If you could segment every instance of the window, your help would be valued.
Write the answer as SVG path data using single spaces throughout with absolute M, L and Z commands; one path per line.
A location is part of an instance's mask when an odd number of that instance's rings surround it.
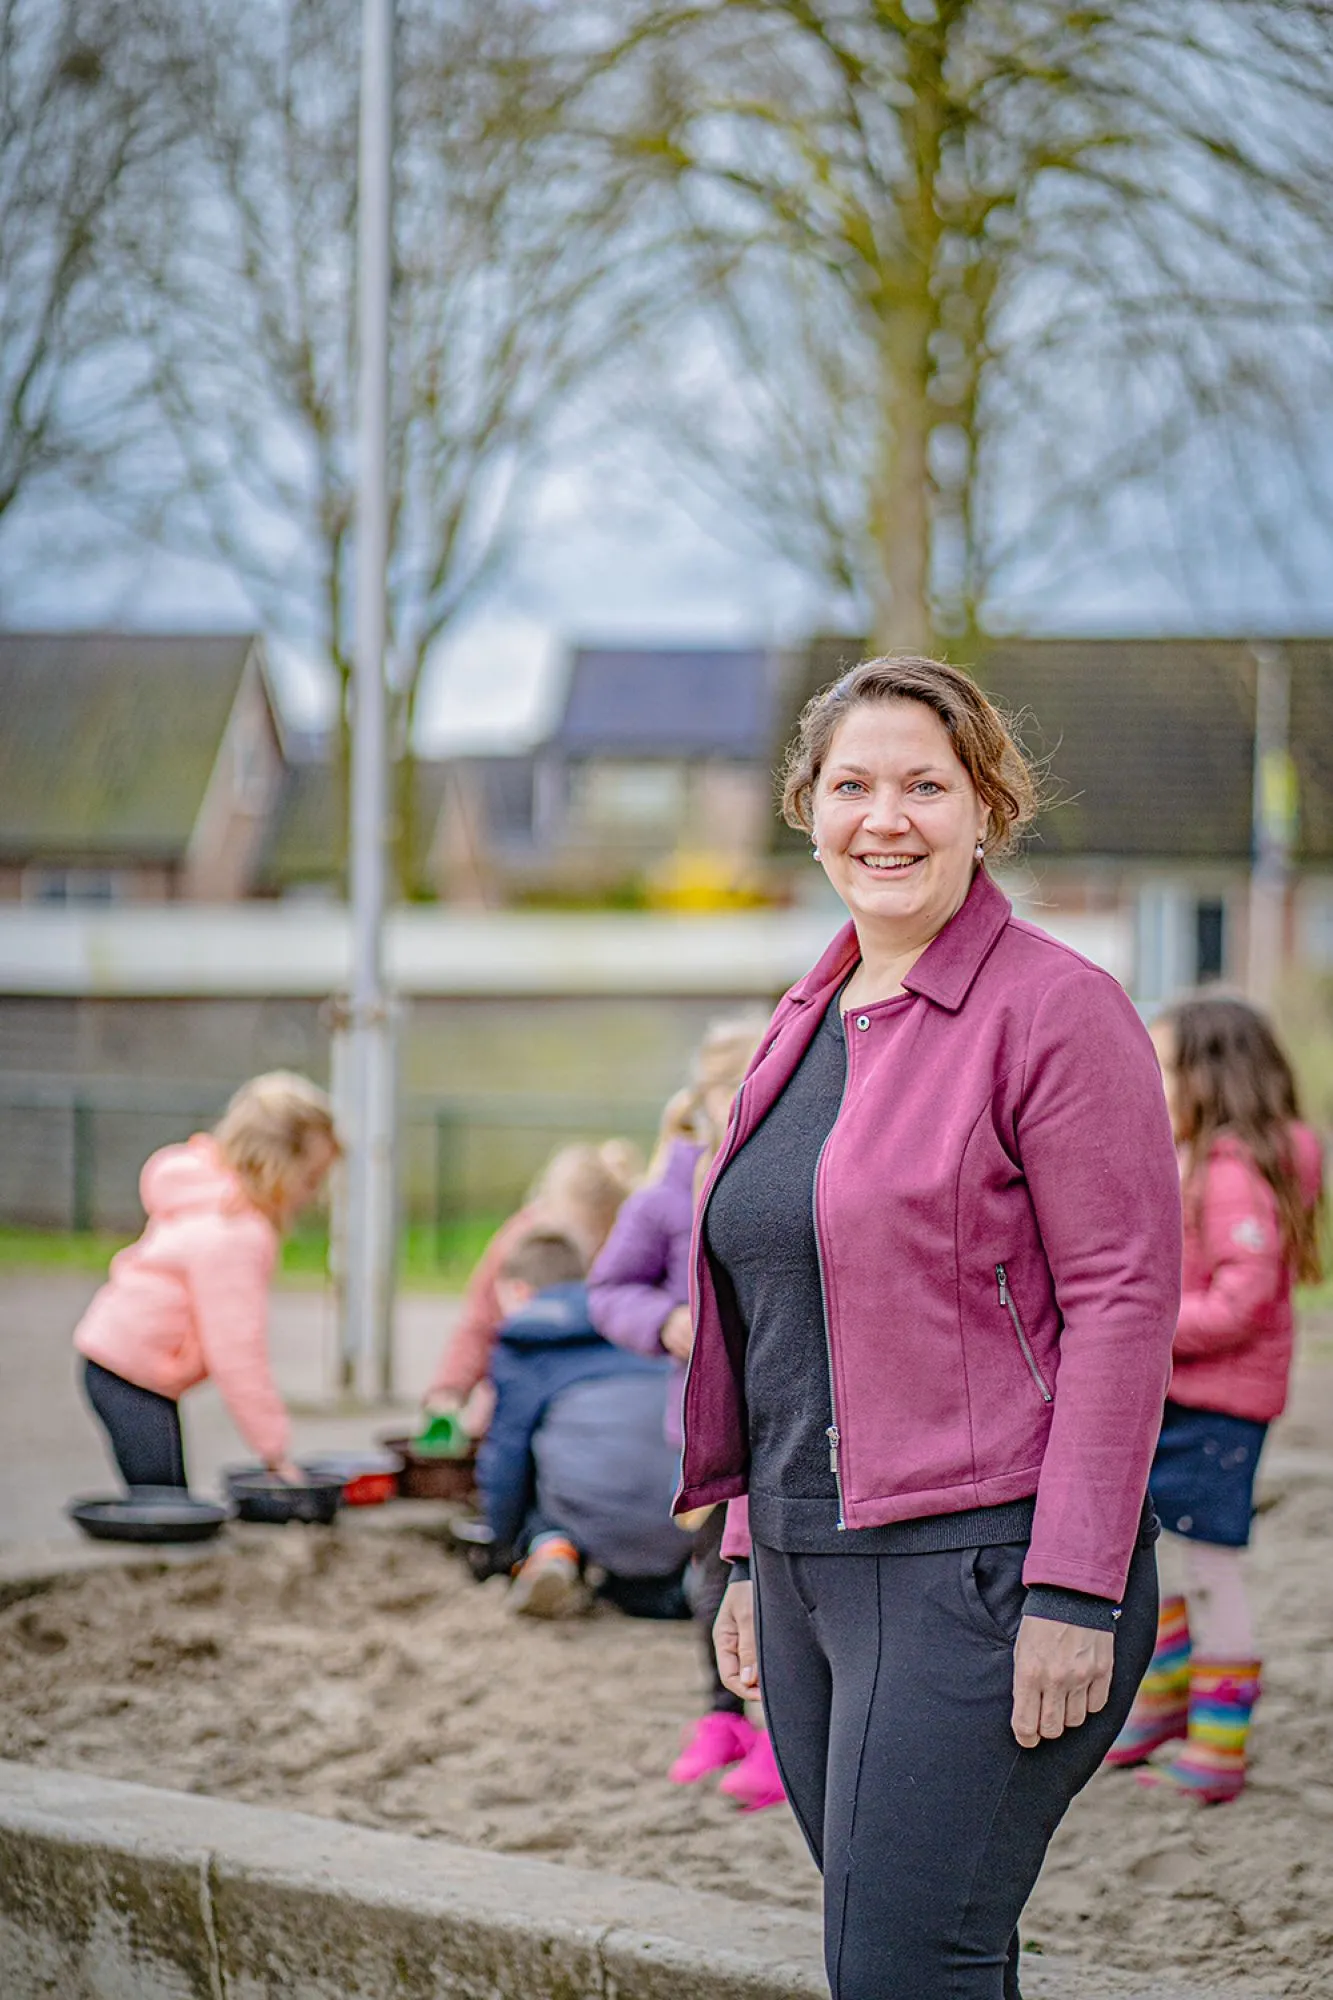
M 47 905 L 105 905 L 121 900 L 124 886 L 118 873 L 112 870 L 71 867 L 67 868 L 28 868 L 23 876 L 22 899 L 26 902 Z
M 1195 901 L 1195 980 L 1198 985 L 1223 978 L 1225 964 L 1225 905 L 1220 897 L 1201 897 Z
M 1226 973 L 1228 938 L 1226 898 L 1216 893 L 1200 893 L 1186 883 L 1158 879 L 1145 882 L 1138 891 L 1135 998 L 1143 1007 L 1158 1007 L 1181 991 L 1222 978 Z
M 680 823 L 685 803 L 685 771 L 681 766 L 667 763 L 612 763 L 588 764 L 573 773 L 574 816 L 585 828 L 637 832 L 673 832 Z

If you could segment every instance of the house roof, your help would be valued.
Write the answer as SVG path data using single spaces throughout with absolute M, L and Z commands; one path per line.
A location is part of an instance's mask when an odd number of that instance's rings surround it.
M 259 641 L 252 635 L 89 633 L 0 633 L 0 853 L 12 858 L 176 860 L 183 855 L 196 821 L 247 662 Z
M 1052 798 L 1029 840 L 1034 856 L 1243 861 L 1250 855 L 1256 662 L 1248 642 L 1222 639 L 1017 639 L 992 641 L 974 669 L 980 682 L 1015 718 L 1025 747 L 1045 764 Z M 1296 857 L 1307 863 L 1333 862 L 1333 640 L 1295 639 L 1277 642 L 1291 665 L 1290 744 L 1299 782 L 1300 810 Z M 854 639 L 820 639 L 809 649 L 802 699 L 864 656 Z
M 568 756 L 652 757 L 715 756 L 761 762 L 767 758 L 773 726 L 773 690 L 767 654 L 756 648 L 610 649 L 585 647 L 575 650 L 563 713 L 549 741 Z
M 299 885 L 339 883 L 342 875 L 346 841 L 337 806 L 337 780 L 333 763 L 323 758 L 288 764 L 255 876 L 258 894 L 279 894 Z M 419 880 L 425 877 L 443 795 L 446 765 L 423 761 L 416 765 L 415 872 Z

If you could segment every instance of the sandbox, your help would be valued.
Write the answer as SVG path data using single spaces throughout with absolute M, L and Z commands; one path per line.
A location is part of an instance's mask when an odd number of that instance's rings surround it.
M 479 1587 L 433 1539 L 380 1524 L 378 1531 L 300 1529 L 232 1531 L 214 1555 L 164 1571 L 103 1571 L 59 1581 L 0 1610 L 0 1758 L 315 1815 L 719 1895 L 744 1904 L 814 1912 L 819 1883 L 786 1810 L 742 1817 L 711 1785 L 680 1791 L 664 1779 L 681 1724 L 697 1709 L 702 1678 L 691 1628 L 631 1621 L 609 1610 L 570 1625 L 542 1626 L 508 1616 L 501 1580 Z M 1238 1804 L 1204 1812 L 1140 1790 L 1126 1774 L 1102 1774 L 1078 1802 L 1056 1841 L 1024 1927 L 1035 1970 L 1045 1955 L 1144 1976 L 1145 1985 L 1312 1997 L 1328 1995 L 1333 1954 L 1333 1782 L 1333 1594 L 1327 1589 L 1333 1483 L 1312 1476 L 1274 1487 L 1263 1526 L 1255 1596 L 1272 1643 L 1251 1788 Z

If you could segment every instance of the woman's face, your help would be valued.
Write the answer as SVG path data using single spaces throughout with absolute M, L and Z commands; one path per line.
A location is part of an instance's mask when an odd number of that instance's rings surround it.
M 906 944 L 929 942 L 961 906 L 970 884 L 988 814 L 939 717 L 922 703 L 908 699 L 860 703 L 850 711 L 835 731 L 815 790 L 813 835 L 822 865 L 860 930 L 877 930 Z
M 1181 1136 L 1179 1094 L 1176 1060 L 1177 1051 L 1175 1029 L 1169 1021 L 1161 1021 L 1154 1024 L 1149 1031 L 1161 1073 L 1174 1136 L 1179 1140 Z

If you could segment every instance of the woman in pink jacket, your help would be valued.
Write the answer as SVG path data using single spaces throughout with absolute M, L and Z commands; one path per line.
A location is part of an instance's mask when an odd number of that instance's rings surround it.
M 784 1788 L 824 1880 L 826 1960 L 834 2000 L 1018 2000 L 1020 1916 L 1055 1826 L 1118 1735 L 1153 1650 L 1157 1619 L 1155 1524 L 1145 1504 L 1179 1302 L 1180 1212 L 1172 1137 L 1150 1040 L 1115 979 L 1014 914 L 985 866 L 1033 816 L 1035 785 L 1002 717 L 965 673 L 928 659 L 890 658 L 859 665 L 808 706 L 789 759 L 784 802 L 852 919 L 779 1006 L 736 1100 L 726 1139 L 701 1196 L 690 1279 L 696 1330 L 685 1401 L 681 1509 L 730 1502 L 723 1554 L 739 1558 L 714 1631 L 723 1681 L 744 1696 L 759 1682 Z
M 1260 1690 L 1260 1668 L 1239 1555 L 1250 1539 L 1255 1476 L 1268 1425 L 1285 1408 L 1293 1349 L 1292 1284 L 1319 1279 L 1318 1220 L 1323 1190 L 1319 1142 L 1300 1120 L 1292 1071 L 1266 1020 L 1241 1000 L 1216 996 L 1187 999 L 1168 1011 L 1152 1028 L 1180 1157 L 1184 1207 L 1183 1294 L 1174 1343 L 1171 1386 L 1150 1480 L 1152 1498 L 1167 1534 L 1162 1560 L 1168 1588 L 1162 1602 L 1156 1651 L 1125 1729 L 1107 1758 L 1111 1766 L 1142 1766 L 1157 1747 L 1185 1741 L 1164 1769 L 1141 1771 L 1141 1783 L 1169 1787 L 1204 1804 L 1233 1799 L 1244 1786 L 1249 1725 Z
M 281 1232 L 316 1195 L 340 1150 L 329 1099 L 304 1077 L 278 1071 L 253 1079 L 236 1093 L 216 1130 L 155 1152 L 143 1169 L 139 1192 L 149 1221 L 140 1239 L 113 1257 L 109 1274 L 76 1329 L 75 1346 L 84 1359 L 84 1387 L 127 1485 L 187 1486 L 178 1408 L 180 1395 L 203 1379 L 213 1378 L 240 1433 L 265 1465 L 289 1478 L 302 1477 L 288 1461 L 291 1425 L 271 1375 L 267 1337 L 268 1294 Z

